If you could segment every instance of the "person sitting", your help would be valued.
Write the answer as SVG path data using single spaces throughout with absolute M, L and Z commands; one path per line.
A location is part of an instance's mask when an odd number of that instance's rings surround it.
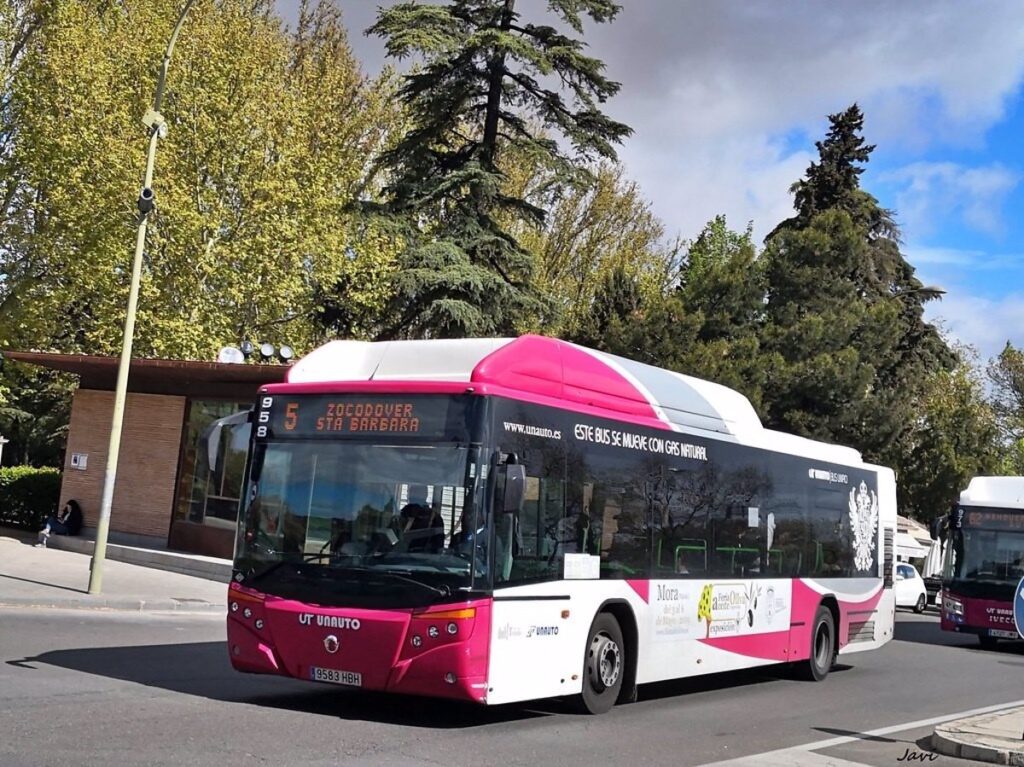
M 58 514 L 50 514 L 43 528 L 39 532 L 36 547 L 46 547 L 49 535 L 78 535 L 82 527 L 83 519 L 81 508 L 77 501 L 72 499 L 67 502 Z
M 403 538 L 407 543 L 405 550 L 409 552 L 440 552 L 444 545 L 444 524 L 440 514 L 427 504 L 427 487 L 422 485 L 409 485 L 408 502 L 401 510 L 399 516 Z

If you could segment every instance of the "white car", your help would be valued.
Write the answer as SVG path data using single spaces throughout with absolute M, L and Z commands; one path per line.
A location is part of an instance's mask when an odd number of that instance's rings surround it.
M 927 603 L 927 592 L 924 581 L 914 566 L 904 563 L 897 563 L 894 587 L 895 598 L 897 607 L 911 607 L 916 612 L 920 613 L 925 610 Z

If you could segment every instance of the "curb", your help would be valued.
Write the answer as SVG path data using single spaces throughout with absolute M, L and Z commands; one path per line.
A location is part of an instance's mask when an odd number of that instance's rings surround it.
M 948 756 L 1003 765 L 1024 766 L 1024 743 L 1021 749 L 1002 748 L 974 743 L 967 742 L 961 738 L 961 733 L 957 730 L 955 722 L 944 726 L 937 726 L 931 737 L 931 747 L 935 752 Z
M 147 600 L 139 598 L 109 598 L 84 596 L 78 598 L 66 597 L 47 598 L 35 597 L 0 597 L 0 608 L 28 608 L 134 612 L 192 614 L 227 614 L 227 604 L 208 603 L 202 600 L 169 598 L 156 600 Z
M 230 581 L 232 573 L 232 564 L 230 560 L 218 561 L 211 558 L 198 559 L 173 552 L 143 549 L 109 543 L 106 550 L 106 559 L 214 581 L 227 585 Z M 93 555 L 95 544 L 93 540 L 62 536 L 51 536 L 49 545 L 53 548 L 77 553 L 89 556 Z

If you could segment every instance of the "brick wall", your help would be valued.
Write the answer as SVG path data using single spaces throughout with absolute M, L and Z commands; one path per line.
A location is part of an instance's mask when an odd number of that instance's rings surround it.
M 176 475 L 186 401 L 185 397 L 128 393 L 121 440 L 119 465 L 110 518 L 110 530 L 125 533 L 156 536 L 166 540 L 172 517 Z M 86 526 L 95 527 L 99 516 L 114 398 L 114 392 L 80 389 L 74 394 L 61 493 L 61 504 L 74 497 L 82 504 Z M 84 471 L 70 467 L 73 453 L 88 454 L 87 467 Z

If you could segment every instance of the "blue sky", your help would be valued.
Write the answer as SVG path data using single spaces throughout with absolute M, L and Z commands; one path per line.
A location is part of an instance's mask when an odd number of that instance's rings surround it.
M 1009 341 L 1024 348 L 1024 6 L 1013 0 L 891 2 L 886 0 L 833 3 L 787 0 L 706 3 L 699 0 L 621 0 L 623 9 L 615 23 L 587 28 L 590 53 L 606 62 L 608 76 L 622 83 L 622 91 L 605 108 L 636 131 L 618 152 L 630 176 L 638 182 L 670 234 L 693 238 L 707 220 L 724 213 L 733 229 L 743 229 L 750 220 L 759 239 L 793 210 L 788 189 L 816 156 L 814 142 L 824 136 L 828 115 L 859 102 L 865 114 L 865 138 L 877 146 L 861 183 L 895 214 L 903 233 L 903 251 L 923 282 L 947 290 L 942 300 L 928 304 L 928 317 L 942 326 L 948 338 L 974 346 L 984 363 Z M 374 19 L 378 1 L 336 0 L 349 24 L 352 47 L 369 75 L 377 74 L 384 60 L 382 43 L 360 34 Z M 543 12 L 543 0 L 519 0 L 517 7 L 527 19 Z M 293 18 L 297 0 L 278 0 L 285 18 Z

